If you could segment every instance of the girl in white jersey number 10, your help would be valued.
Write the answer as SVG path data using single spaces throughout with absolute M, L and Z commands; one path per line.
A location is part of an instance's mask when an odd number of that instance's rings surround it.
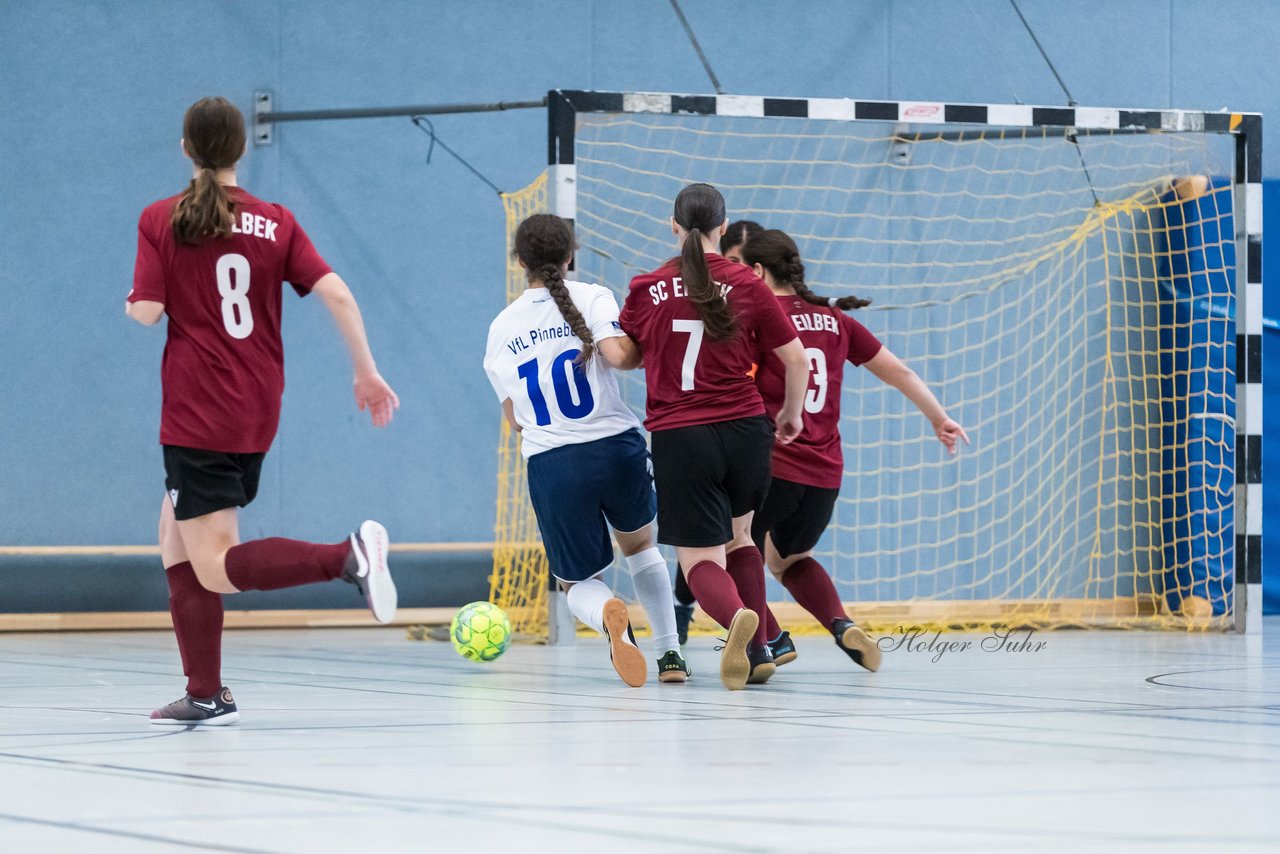
M 512 427 L 522 433 L 522 451 L 528 462 L 528 486 L 552 573 L 567 592 L 568 605 L 574 616 L 609 639 L 612 664 L 625 683 L 636 688 L 646 682 L 647 664 L 634 642 L 625 605 L 598 576 L 614 562 L 610 525 L 626 557 L 625 566 L 652 624 L 660 682 L 685 682 L 689 670 L 679 653 L 668 568 L 654 542 L 655 496 L 646 445 L 637 420 L 621 399 L 611 367 L 631 369 L 640 366 L 639 350 L 618 324 L 619 308 L 613 294 L 602 286 L 564 280 L 573 249 L 572 234 L 561 218 L 540 213 L 525 220 L 517 229 L 514 254 L 528 275 L 529 288 L 498 315 L 490 327 L 484 367 Z

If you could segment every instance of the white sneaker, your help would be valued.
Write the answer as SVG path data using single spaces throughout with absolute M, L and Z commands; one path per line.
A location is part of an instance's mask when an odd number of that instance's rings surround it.
M 344 580 L 354 583 L 365 596 L 368 606 L 376 620 L 381 623 L 388 623 L 394 619 L 397 606 L 397 592 L 388 567 L 389 540 L 386 528 L 376 521 L 366 520 L 350 538 L 354 558 L 354 565 L 349 563 L 343 574 Z

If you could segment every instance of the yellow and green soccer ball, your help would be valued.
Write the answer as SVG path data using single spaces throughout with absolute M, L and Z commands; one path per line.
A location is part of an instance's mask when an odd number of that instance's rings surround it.
M 457 612 L 451 623 L 451 636 L 454 648 L 462 656 L 473 661 L 488 662 L 495 660 L 506 650 L 511 638 L 510 624 L 507 615 L 498 607 L 488 602 L 481 601 L 466 605 Z

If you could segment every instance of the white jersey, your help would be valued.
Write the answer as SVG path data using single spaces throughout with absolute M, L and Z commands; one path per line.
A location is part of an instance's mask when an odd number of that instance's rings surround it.
M 639 421 L 621 400 L 613 370 L 598 353 L 583 372 L 572 364 L 583 346 L 545 288 L 529 288 L 497 316 L 490 326 L 484 367 L 499 401 L 511 399 L 515 418 L 522 428 L 522 449 L 525 457 L 565 445 L 584 443 L 608 437 L 639 427 Z M 601 286 L 566 280 L 568 291 L 596 341 L 624 335 L 619 324 L 619 307 L 613 293 Z

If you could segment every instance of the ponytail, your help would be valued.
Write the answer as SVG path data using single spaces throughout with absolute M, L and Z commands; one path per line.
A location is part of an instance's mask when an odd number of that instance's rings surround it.
M 235 213 L 235 204 L 225 187 L 216 180 L 215 170 L 208 166 L 202 166 L 173 209 L 171 220 L 175 238 L 178 243 L 192 245 L 212 237 L 227 237 L 231 236 Z
M 809 303 L 844 310 L 859 309 L 871 304 L 871 300 L 861 298 L 851 295 L 829 298 L 815 294 L 808 286 L 804 278 L 805 269 L 794 241 L 784 232 L 774 229 L 763 231 L 749 239 L 743 250 L 744 261 L 749 265 L 759 264 L 770 273 L 777 285 L 792 288 L 797 297 Z
M 179 199 L 172 212 L 171 223 L 175 239 L 180 244 L 197 244 L 208 238 L 231 236 L 235 215 L 235 203 L 224 186 L 217 181 L 216 171 L 233 167 L 245 151 L 245 135 L 243 117 L 236 106 L 222 97 L 210 97 L 196 102 L 186 112 L 183 123 L 183 142 L 185 150 L 198 168 L 196 175 Z
M 574 363 L 585 368 L 593 357 L 595 349 L 594 337 L 582 314 L 574 303 L 563 278 L 562 267 L 569 262 L 573 249 L 573 238 L 568 226 L 561 218 L 550 214 L 535 214 L 522 221 L 516 231 L 513 253 L 525 267 L 530 281 L 539 281 L 545 286 L 565 321 L 584 346 Z
M 702 243 L 703 232 L 697 227 L 688 230 L 681 252 L 681 275 L 688 298 L 694 305 L 704 325 L 706 335 L 713 341 L 724 341 L 732 339 L 737 334 L 738 325 L 726 299 L 713 282 Z
M 725 221 L 725 204 L 722 194 L 709 184 L 697 183 L 685 186 L 675 198 L 673 220 L 687 232 L 681 250 L 681 276 L 687 293 L 704 325 L 706 335 L 713 341 L 726 341 L 736 337 L 738 330 L 737 321 L 726 299 L 713 282 L 702 243 L 704 236 L 708 236 Z

